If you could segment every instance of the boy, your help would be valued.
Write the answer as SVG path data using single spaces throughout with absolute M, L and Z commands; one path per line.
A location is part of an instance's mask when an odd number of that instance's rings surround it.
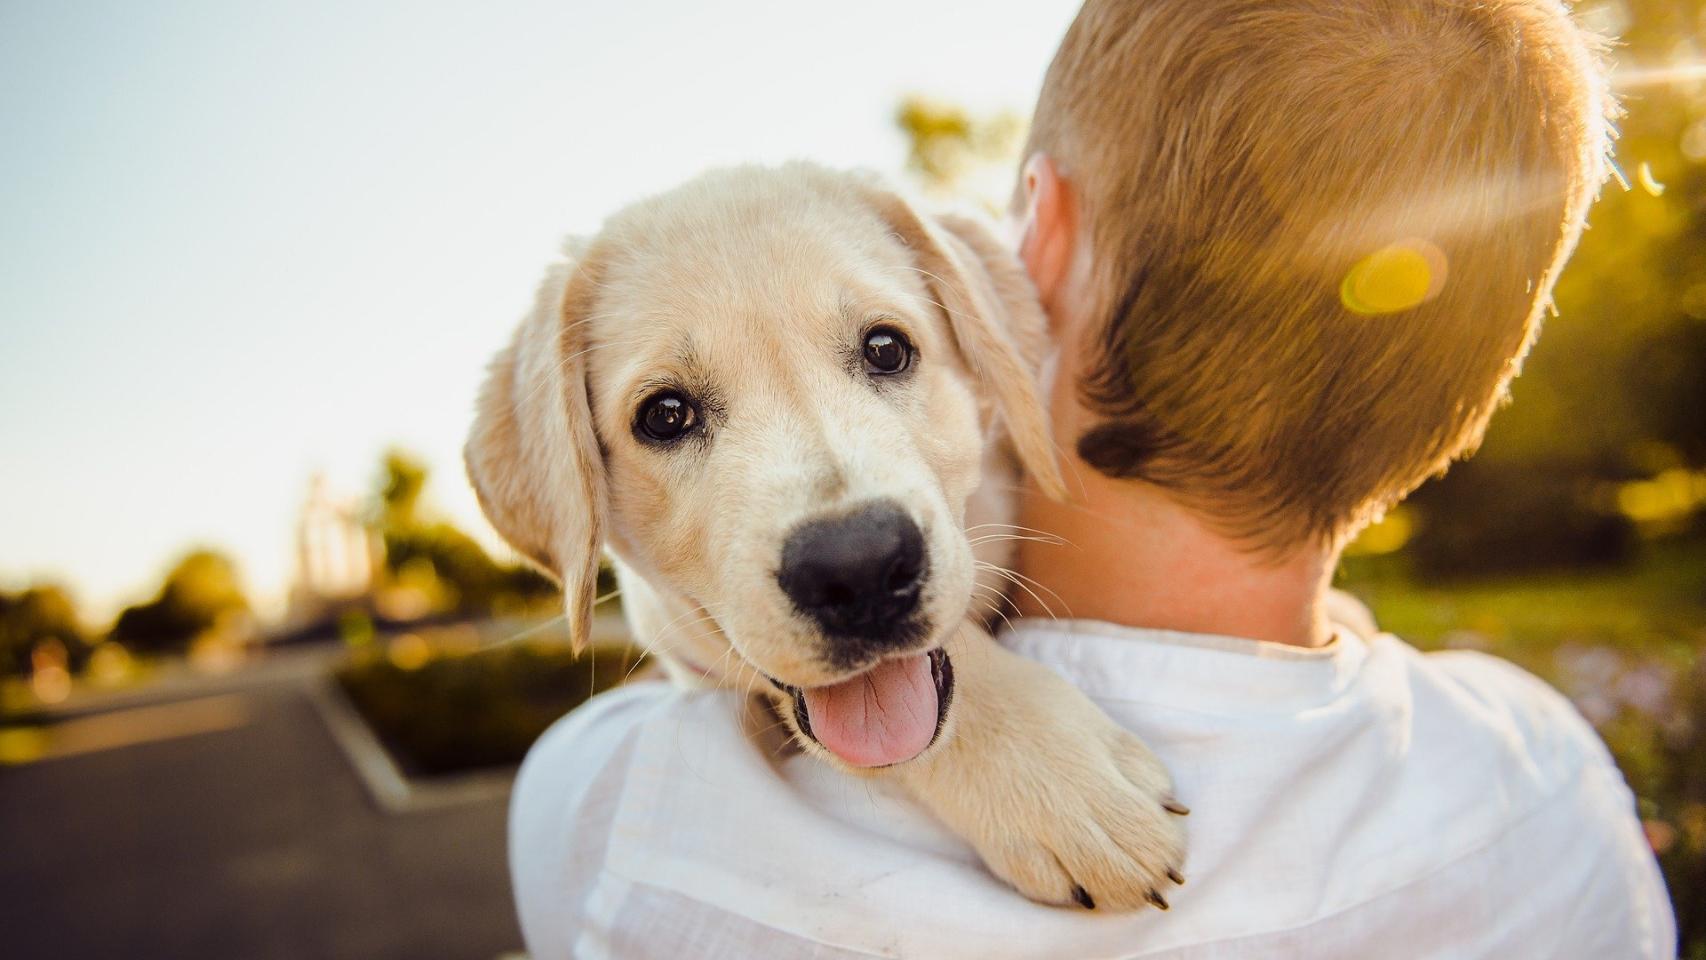
M 1370 519 L 1475 444 L 1523 356 L 1605 171 L 1610 102 L 1593 48 L 1554 0 L 1089 0 L 1062 44 L 1039 101 L 1019 198 L 1023 257 L 1062 346 L 1051 406 L 1074 497 L 1064 506 L 1027 494 L 1023 522 L 1067 543 L 1024 542 L 1020 569 L 1043 586 L 1021 608 L 1079 620 L 1022 619 L 1003 642 L 1057 668 L 1162 756 L 1192 813 L 1189 881 L 1167 914 L 1104 915 L 1031 905 L 979 870 L 965 849 L 878 783 L 852 782 L 810 761 L 775 765 L 737 726 L 727 697 L 635 688 L 602 698 L 550 733 L 529 759 L 515 793 L 512 852 L 522 923 L 534 955 L 694 956 L 1671 957 L 1674 922 L 1625 785 L 1596 736 L 1560 697 L 1517 669 L 1475 654 L 1424 656 L 1335 606 L 1328 584 L 1341 546 Z M 689 765 L 652 763 L 635 745 L 650 729 L 672 730 Z

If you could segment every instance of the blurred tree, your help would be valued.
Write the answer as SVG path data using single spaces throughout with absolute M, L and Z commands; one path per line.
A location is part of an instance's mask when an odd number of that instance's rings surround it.
M 1706 4 L 1699 0 L 1605 0 L 1578 7 L 1578 15 L 1619 39 L 1614 80 L 1627 110 L 1618 125 L 1618 180 L 1606 186 L 1590 215 L 1590 226 L 1555 290 L 1556 311 L 1511 391 L 1512 403 L 1495 417 L 1476 460 L 1425 486 L 1412 500 L 1422 517 L 1413 546 L 1423 574 L 1455 574 L 1620 561 L 1632 556 L 1633 518 L 1619 512 L 1618 486 L 1669 472 L 1706 470 L 1706 80 L 1697 43 L 1706 26 Z M 1684 517 L 1653 529 L 1689 531 Z M 1700 514 L 1698 498 L 1678 508 Z
M 212 550 L 202 549 L 189 552 L 173 566 L 155 598 L 147 603 L 129 607 L 122 611 L 112 629 L 111 638 L 132 651 L 152 653 L 184 653 L 197 637 L 219 625 L 228 616 L 246 613 L 249 608 L 234 565 L 225 555 Z
M 1409 508 L 1423 511 L 1423 527 L 1407 546 L 1413 572 L 1430 581 L 1463 579 L 1520 569 L 1559 568 L 1577 570 L 1623 564 L 1635 556 L 1635 525 L 1612 505 L 1594 496 L 1593 470 L 1578 464 L 1528 463 L 1514 468 L 1491 459 L 1477 458 L 1455 465 L 1446 476 L 1427 485 L 1409 502 Z
M 80 623 L 73 601 L 62 588 L 52 585 L 37 585 L 15 594 L 0 591 L 0 676 L 27 676 L 32 670 L 32 654 L 39 645 L 52 642 L 61 645 L 67 655 L 71 669 L 76 670 L 87 660 L 91 647 L 88 635 Z
M 374 515 L 384 543 L 386 579 L 393 585 L 404 584 L 426 597 L 428 609 L 466 616 L 488 615 L 521 608 L 556 597 L 556 586 L 528 566 L 496 562 L 472 537 L 445 521 L 429 518 L 420 503 L 430 475 L 425 464 L 404 452 L 393 450 L 384 455 L 377 484 Z
M 1012 188 L 1017 151 L 1021 148 L 1027 126 L 1023 117 L 1009 110 L 986 116 L 975 116 L 957 105 L 917 95 L 906 97 L 896 110 L 895 121 L 909 142 L 907 168 L 933 193 L 978 201 L 995 210 L 1004 205 Z
M 1706 379 L 1706 146 L 1706 82 L 1700 68 L 1699 40 L 1706 25 L 1702 0 L 1609 0 L 1581 6 L 1580 14 L 1621 38 L 1615 53 L 1617 85 L 1625 105 L 1616 148 L 1622 183 L 1608 184 L 1590 216 L 1591 225 L 1556 290 L 1557 310 L 1513 390 L 1514 404 L 1494 419 L 1483 455 L 1498 461 L 1570 461 L 1596 471 L 1650 475 L 1672 466 L 1706 467 L 1706 411 L 1701 392 Z
M 377 496 L 379 507 L 379 523 L 382 530 L 403 530 L 416 526 L 420 499 L 428 477 L 428 468 L 423 463 L 400 450 L 393 449 L 386 452 L 382 460 L 380 486 Z

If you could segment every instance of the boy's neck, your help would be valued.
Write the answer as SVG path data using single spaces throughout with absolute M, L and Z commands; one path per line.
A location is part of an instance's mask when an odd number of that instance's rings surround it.
M 1021 496 L 1018 524 L 1031 529 L 1019 533 L 1036 538 L 1042 530 L 1063 543 L 1018 540 L 1016 570 L 1032 581 L 1014 597 L 1021 615 L 1098 620 L 1128 626 L 1232 636 L 1305 647 L 1324 646 L 1332 637 L 1326 614 L 1326 596 L 1335 559 L 1327 548 L 1294 551 L 1280 560 L 1250 552 L 1209 529 L 1199 518 L 1146 483 L 1109 479 L 1069 456 L 1068 475 L 1075 494 L 1071 503 L 1057 503 L 1027 487 Z

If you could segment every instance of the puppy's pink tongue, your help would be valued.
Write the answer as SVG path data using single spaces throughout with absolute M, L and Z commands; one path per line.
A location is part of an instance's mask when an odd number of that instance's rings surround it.
M 849 765 L 864 767 L 881 766 L 911 759 L 928 747 L 935 733 L 938 716 L 938 696 L 927 653 L 914 656 L 885 660 L 867 672 L 835 685 L 804 690 L 804 699 L 813 736 L 826 748 Z

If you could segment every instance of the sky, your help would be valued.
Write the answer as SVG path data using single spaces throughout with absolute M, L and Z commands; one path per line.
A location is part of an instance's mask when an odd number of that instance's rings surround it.
M 454 521 L 494 543 L 462 475 L 459 454 L 486 359 L 504 342 L 563 236 L 591 232 L 617 207 L 718 165 L 802 158 L 898 173 L 906 150 L 891 116 L 906 93 L 943 97 L 980 111 L 1027 110 L 1078 0 L 599 2 L 382 3 L 27 0 L 0 4 L 0 589 L 47 579 L 68 586 L 97 618 L 152 594 L 170 560 L 195 544 L 233 554 L 262 609 L 276 610 L 290 579 L 295 518 L 316 470 L 349 496 L 371 488 L 380 453 L 393 444 L 423 456 L 434 469 L 431 500 Z

